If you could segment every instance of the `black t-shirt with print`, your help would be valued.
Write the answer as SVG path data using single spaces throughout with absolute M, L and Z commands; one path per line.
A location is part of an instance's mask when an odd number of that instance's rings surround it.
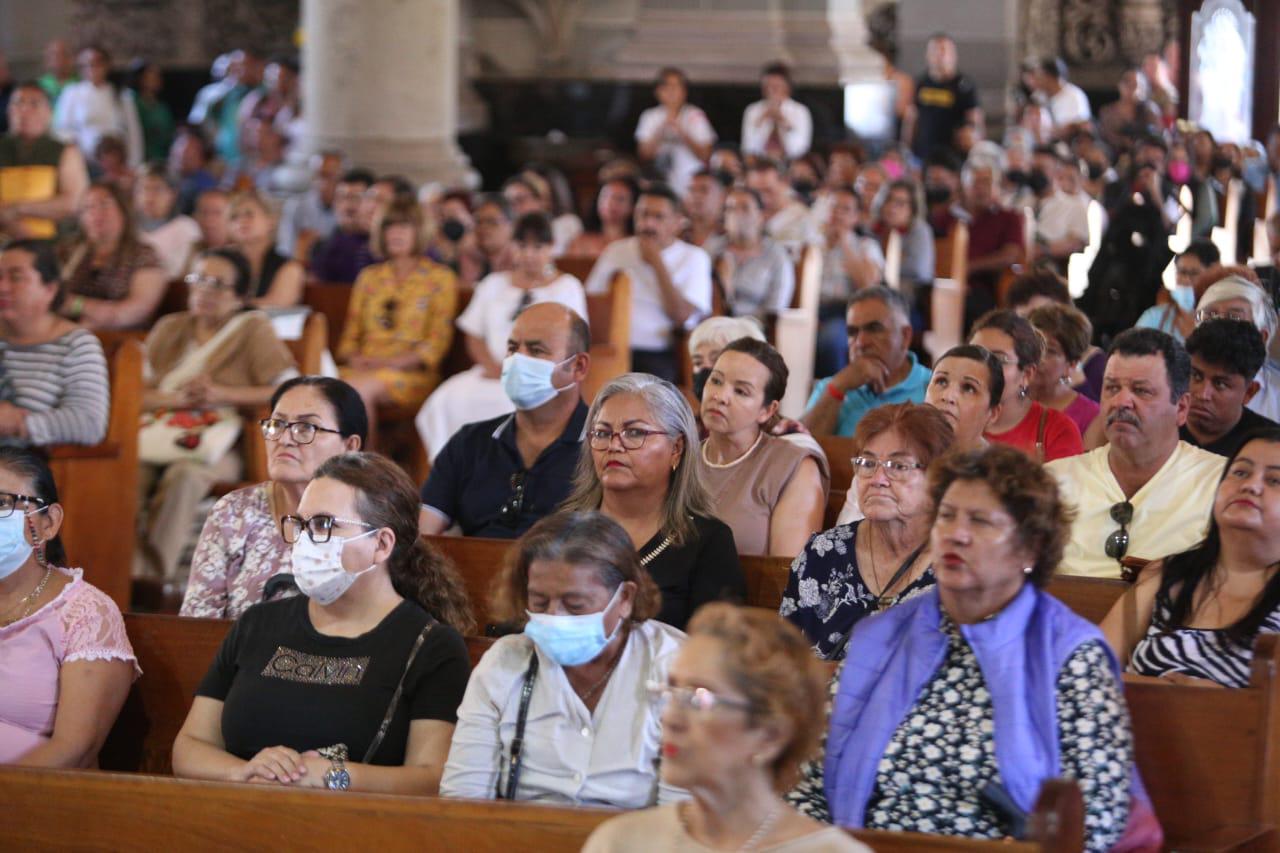
M 936 81 L 927 72 L 918 79 L 915 100 L 917 115 L 913 152 L 921 159 L 928 159 L 937 149 L 951 149 L 955 130 L 963 124 L 967 112 L 978 106 L 977 90 L 971 79 L 960 73 L 946 81 Z
M 361 761 L 383 719 L 417 637 L 432 619 L 418 604 L 404 600 L 373 629 L 358 638 L 323 636 L 311 624 L 305 595 L 251 606 L 233 625 L 196 694 L 224 702 L 221 726 L 226 751 L 246 760 L 268 747 L 283 745 L 301 751 L 346 743 L 352 761 Z M 471 671 L 465 642 L 454 629 L 435 622 L 417 653 L 387 734 L 370 763 L 388 766 L 403 765 L 410 720 L 426 719 L 453 723 Z

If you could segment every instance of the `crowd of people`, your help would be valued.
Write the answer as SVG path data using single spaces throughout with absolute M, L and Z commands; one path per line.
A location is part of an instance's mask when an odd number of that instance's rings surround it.
M 375 174 L 325 150 L 299 168 L 288 152 L 304 128 L 296 62 L 237 51 L 222 57 L 183 125 L 165 108 L 160 68 L 135 61 L 128 88 L 116 87 L 107 50 L 50 45 L 46 78 L 14 86 L 0 157 L 0 461 L 0 669 L 20 687 L 0 697 L 0 763 L 90 768 L 139 670 L 118 608 L 69 563 L 58 536 L 64 512 L 40 447 L 101 441 L 108 421 L 106 356 L 94 331 L 139 335 L 146 349 L 135 574 L 182 588 L 181 616 L 234 619 L 172 749 L 178 776 L 334 789 L 615 806 L 636 811 L 605 822 L 585 849 L 865 849 L 828 825 L 1001 838 L 1034 803 L 1042 781 L 1066 775 L 1082 785 L 1087 850 L 1139 849 L 1161 837 L 1135 763 L 1121 676 L 1243 687 L 1257 636 L 1280 621 L 1280 349 L 1276 349 L 1280 215 L 1266 221 L 1271 252 L 1249 264 L 1257 202 L 1242 206 L 1250 232 L 1225 259 L 1213 239 L 1227 222 L 1226 199 L 1280 191 L 1280 127 L 1261 145 L 1229 144 L 1181 121 L 1163 57 L 1126 71 L 1099 117 L 1060 59 L 1027 63 L 1002 140 L 988 139 L 983 109 L 947 35 L 928 40 L 925 74 L 905 88 L 898 140 L 822 143 L 784 65 L 769 64 L 740 128 L 714 128 L 679 68 L 663 69 L 635 132 L 636 151 L 600 167 L 592 210 L 579 219 L 561 172 L 533 162 L 484 194 Z M 304 376 L 274 322 L 301 305 L 307 279 L 351 286 L 346 326 L 333 331 L 333 376 Z M 422 536 L 444 534 L 516 540 L 494 589 L 493 624 L 482 626 L 457 569 Z M 926 350 L 939 243 L 962 228 L 967 235 L 963 339 L 943 353 Z M 594 363 L 588 298 L 612 292 L 620 273 L 629 280 L 630 369 L 583 393 Z M 821 263 L 812 320 L 813 374 L 797 375 L 774 344 L 777 319 L 797 302 L 800 257 Z M 1132 582 L 1101 627 L 1082 620 L 1045 590 L 1055 572 Z M 431 466 L 423 483 L 377 452 L 381 415 L 412 418 Z M 750 608 L 740 554 L 792 560 L 778 614 Z M 244 484 L 237 439 L 258 428 L 267 446 L 267 481 Z M 834 464 L 826 449 L 848 446 L 853 475 L 835 526 L 826 526 Z M 1065 275 L 1086 248 L 1094 254 L 1086 290 L 1071 294 Z M 209 509 L 188 564 L 191 532 L 215 483 L 238 483 Z M 171 280 L 185 283 L 186 309 L 157 316 Z M 471 671 L 464 636 L 501 636 Z M 583 281 L 556 267 L 563 255 L 594 258 Z M 471 368 L 448 376 L 446 360 L 459 334 Z M 809 392 L 802 412 L 780 412 L 789 384 Z

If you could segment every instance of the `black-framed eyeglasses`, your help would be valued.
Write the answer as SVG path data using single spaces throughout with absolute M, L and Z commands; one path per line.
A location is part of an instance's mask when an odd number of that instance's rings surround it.
M 890 480 L 899 481 L 905 480 L 912 471 L 923 469 L 927 467 L 917 462 L 908 463 L 890 459 L 878 459 L 861 456 L 851 458 L 855 474 L 862 478 L 871 478 L 878 467 L 883 467 L 887 476 Z
M 277 441 L 288 431 L 296 443 L 303 445 L 312 443 L 315 439 L 317 432 L 324 432 L 341 435 L 339 430 L 323 427 L 313 423 L 302 421 L 287 421 L 276 418 L 268 418 L 259 421 L 263 436 L 266 440 Z
M 509 482 L 512 493 L 506 502 L 499 508 L 499 516 L 503 524 L 509 527 L 516 527 L 522 511 L 525 492 L 526 472 L 522 470 L 512 475 Z
M 18 507 L 19 503 L 23 503 L 27 506 L 21 511 L 29 512 L 33 503 L 36 509 L 45 507 L 49 504 L 42 499 L 37 497 L 0 491 L 0 518 L 10 517 Z
M 1126 526 L 1132 521 L 1134 509 L 1132 504 L 1126 500 L 1112 505 L 1110 509 L 1110 518 L 1121 526 L 1109 535 L 1105 541 L 1104 550 L 1107 556 L 1118 561 L 1122 560 L 1126 554 L 1130 539 Z
M 613 438 L 617 435 L 624 450 L 636 450 L 642 447 L 648 437 L 652 435 L 669 435 L 669 432 L 662 430 L 649 430 L 637 427 L 630 427 L 616 432 L 604 429 L 595 429 L 588 432 L 588 439 L 590 447 L 594 450 L 607 450 L 611 444 Z
M 324 513 L 320 513 L 304 519 L 301 515 L 286 515 L 281 517 L 281 531 L 287 544 L 296 544 L 304 530 L 314 544 L 324 544 L 330 541 L 335 524 L 344 524 L 358 526 L 371 530 L 376 529 L 374 525 L 358 520 L 345 519 Z

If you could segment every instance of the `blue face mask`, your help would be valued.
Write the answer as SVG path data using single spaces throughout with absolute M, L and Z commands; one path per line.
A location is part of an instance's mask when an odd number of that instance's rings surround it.
M 620 618 L 613 632 L 606 636 L 604 628 L 604 616 L 617 600 L 622 588 L 621 583 L 608 603 L 602 611 L 579 615 L 556 615 L 527 612 L 529 620 L 523 632 L 546 654 L 562 667 L 581 665 L 597 658 L 617 633 L 623 622 Z
M 1185 312 L 1192 312 L 1195 307 L 1195 294 L 1192 286 L 1177 285 L 1171 293 L 1172 300 L 1179 308 Z
M 555 388 L 552 382 L 552 376 L 556 368 L 570 359 L 558 363 L 536 358 L 520 353 L 512 353 L 503 360 L 501 380 L 504 391 L 517 409 L 526 410 L 536 408 L 548 402 L 566 388 Z
M 33 548 L 27 539 L 25 530 L 27 515 L 16 509 L 11 515 L 0 519 L 0 579 L 4 579 L 16 572 L 32 554 Z M 30 514 L 42 512 L 48 507 L 43 507 Z

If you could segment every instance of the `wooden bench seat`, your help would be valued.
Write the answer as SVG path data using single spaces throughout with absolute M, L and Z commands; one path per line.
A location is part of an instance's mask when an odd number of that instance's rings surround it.
M 385 851 L 468 851 L 474 853 L 578 851 L 596 826 L 618 813 L 610 809 L 552 806 L 539 804 L 332 792 L 270 786 L 192 781 L 138 774 L 0 768 L 0 784 L 8 791 L 5 820 L 0 823 L 0 848 L 27 851 L 55 851 L 96 849 L 167 850 L 180 846 L 185 851 L 224 850 L 264 851 L 325 850 L 344 847 Z M 1019 843 L 857 830 L 851 833 L 880 853 L 903 851 L 1000 851 L 1004 853 L 1069 853 L 1081 850 L 1082 822 L 1078 790 L 1072 783 L 1049 783 L 1041 793 L 1041 804 L 1031 822 L 1040 829 L 1037 841 Z

